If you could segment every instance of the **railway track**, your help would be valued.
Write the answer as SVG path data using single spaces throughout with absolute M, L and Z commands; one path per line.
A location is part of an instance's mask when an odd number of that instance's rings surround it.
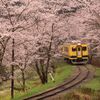
M 46 100 L 51 97 L 56 95 L 62 92 L 69 90 L 78 85 L 88 78 L 90 73 L 89 69 L 85 64 L 84 66 L 80 66 L 76 67 L 78 68 L 77 74 L 69 80 L 64 82 L 63 84 L 58 86 L 54 88 L 44 92 L 30 97 L 23 100 Z

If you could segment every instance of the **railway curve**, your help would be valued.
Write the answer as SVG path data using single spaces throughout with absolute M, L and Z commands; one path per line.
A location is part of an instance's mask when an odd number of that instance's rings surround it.
M 77 68 L 77 74 L 73 77 L 70 79 L 66 81 L 62 84 L 52 89 L 46 91 L 42 93 L 40 93 L 36 95 L 34 95 L 23 100 L 46 100 L 51 97 L 56 95 L 65 91 L 67 91 L 78 85 L 83 82 L 83 81 L 87 79 L 91 76 L 91 72 L 89 68 L 88 69 L 87 65 L 78 65 Z

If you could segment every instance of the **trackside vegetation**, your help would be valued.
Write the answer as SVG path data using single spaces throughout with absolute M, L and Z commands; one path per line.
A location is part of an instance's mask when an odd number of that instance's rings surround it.
M 100 90 L 100 68 L 96 68 L 95 70 L 95 74 L 93 79 L 84 85 L 84 87 L 89 88 L 91 88 L 93 90 Z
M 95 70 L 95 74 L 93 79 L 85 83 L 79 87 L 80 88 L 75 89 L 69 93 L 65 93 L 61 95 L 54 98 L 53 100 L 100 100 L 100 68 L 97 68 L 96 66 Z
M 26 83 L 27 83 L 26 86 L 27 88 L 25 92 L 19 90 L 15 91 L 15 98 L 12 100 L 23 100 L 23 99 L 31 96 L 37 93 L 39 93 L 54 87 L 60 84 L 73 73 L 74 69 L 75 68 L 71 66 L 73 65 L 69 65 L 64 62 L 62 63 L 60 63 L 56 64 L 56 72 L 54 76 L 55 78 L 55 82 L 52 82 L 49 76 L 49 82 L 46 84 L 45 85 L 41 84 L 40 80 L 38 79 L 34 81 L 32 80 L 27 80 Z M 10 100 L 10 90 L 5 91 L 1 96 L 0 94 L 0 100 L 4 99 L 5 100 Z M 18 87 L 17 85 L 16 87 Z

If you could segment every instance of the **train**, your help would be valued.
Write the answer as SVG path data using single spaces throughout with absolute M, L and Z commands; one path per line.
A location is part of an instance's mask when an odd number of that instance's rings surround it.
M 71 42 L 69 43 L 65 43 L 59 47 L 59 50 L 61 54 L 64 58 L 64 61 L 65 59 L 68 63 L 77 64 L 87 64 L 89 59 L 88 45 L 89 44 L 77 42 Z

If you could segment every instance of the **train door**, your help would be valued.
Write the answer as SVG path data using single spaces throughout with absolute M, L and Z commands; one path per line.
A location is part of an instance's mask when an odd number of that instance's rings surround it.
M 77 46 L 77 57 L 80 58 L 82 57 L 82 47 L 81 46 Z

